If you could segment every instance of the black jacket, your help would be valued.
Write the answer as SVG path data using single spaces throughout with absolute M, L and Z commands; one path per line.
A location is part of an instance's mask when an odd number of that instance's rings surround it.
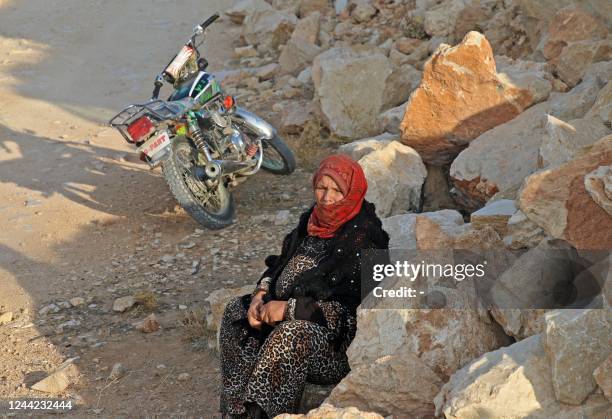
M 295 319 L 309 320 L 333 329 L 337 328 L 328 321 L 329 317 L 322 308 L 323 302 L 335 302 L 336 307 L 341 307 L 344 315 L 356 316 L 356 310 L 361 301 L 361 268 L 360 259 L 362 249 L 388 249 L 389 237 L 382 227 L 381 220 L 376 216 L 374 204 L 364 200 L 361 210 L 355 217 L 344 224 L 333 238 L 330 254 L 316 267 L 301 273 L 295 281 L 289 298 L 296 298 Z M 307 234 L 307 224 L 314 206 L 301 214 L 299 224 L 284 238 L 281 254 L 268 256 L 265 261 L 268 267 L 258 282 L 265 277 L 271 278 L 269 292 L 263 301 L 278 299 L 274 292 L 275 284 L 281 272 Z M 341 328 L 347 323 L 339 319 L 337 326 Z M 336 330 L 337 334 L 341 334 L 341 330 Z

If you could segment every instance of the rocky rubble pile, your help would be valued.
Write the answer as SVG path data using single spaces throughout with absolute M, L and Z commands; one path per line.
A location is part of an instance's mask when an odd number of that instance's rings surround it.
M 551 265 L 546 256 L 551 249 L 569 249 L 584 256 L 593 251 L 612 249 L 612 80 L 611 7 L 608 1 L 454 0 L 300 0 L 282 1 L 243 0 L 227 13 L 233 22 L 242 26 L 242 41 L 235 49 L 237 69 L 224 79 L 227 88 L 258 108 L 274 103 L 272 119 L 285 135 L 299 134 L 310 121 L 318 121 L 332 137 L 345 141 L 338 151 L 352 156 L 362 165 L 369 181 L 368 199 L 375 203 L 395 249 L 521 250 L 523 255 L 502 274 L 498 283 L 526 291 L 523 295 L 510 295 L 501 288 L 496 295 L 507 303 L 519 299 L 528 306 L 530 295 L 554 288 L 559 282 L 535 277 L 529 267 Z M 351 417 L 352 413 L 331 410 L 349 408 L 401 418 L 441 416 L 452 418 L 490 417 L 596 417 L 610 410 L 610 301 L 609 256 L 594 262 L 601 291 L 586 310 L 510 309 L 508 305 L 474 308 L 467 286 L 452 290 L 457 305 L 443 309 L 360 310 L 357 335 L 349 350 L 351 373 L 333 389 L 324 408 L 305 417 Z M 562 278 L 569 267 L 555 266 Z

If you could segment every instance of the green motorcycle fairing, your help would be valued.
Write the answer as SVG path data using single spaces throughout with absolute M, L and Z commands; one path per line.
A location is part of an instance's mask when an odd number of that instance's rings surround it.
M 211 75 L 204 72 L 200 72 L 179 85 L 169 98 L 170 101 L 179 100 L 189 96 L 197 100 L 200 105 L 203 105 L 217 96 L 221 91 L 221 87 L 215 78 Z

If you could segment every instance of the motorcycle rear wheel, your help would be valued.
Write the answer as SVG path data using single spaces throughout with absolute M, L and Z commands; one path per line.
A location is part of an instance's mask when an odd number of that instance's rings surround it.
M 186 137 L 175 137 L 171 147 L 170 155 L 162 165 L 162 173 L 172 193 L 181 207 L 185 209 L 190 216 L 203 226 L 209 229 L 221 229 L 233 223 L 235 211 L 233 196 L 226 186 L 220 181 L 216 187 L 211 189 L 195 176 L 193 171 L 197 161 L 197 149 Z

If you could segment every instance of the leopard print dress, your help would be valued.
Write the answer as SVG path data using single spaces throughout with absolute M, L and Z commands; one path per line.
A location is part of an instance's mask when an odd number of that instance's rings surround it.
M 261 406 L 269 417 L 282 413 L 297 413 L 305 383 L 330 384 L 339 382 L 350 370 L 346 354 L 346 349 L 355 335 L 356 323 L 354 316 L 343 313 L 344 307 L 336 302 L 317 302 L 327 322 L 327 327 L 313 322 L 294 318 L 295 300 L 287 297 L 293 283 L 299 273 L 318 265 L 330 249 L 330 240 L 307 235 L 279 276 L 274 289 L 277 299 L 288 301 L 285 319 L 276 325 L 263 342 L 248 324 L 247 313 L 251 295 L 233 298 L 226 306 L 220 328 L 220 352 L 222 383 L 222 391 L 220 399 L 220 409 L 224 418 L 249 418 L 252 414 L 253 401 Z M 347 322 L 339 350 L 335 349 L 332 343 L 341 321 Z

